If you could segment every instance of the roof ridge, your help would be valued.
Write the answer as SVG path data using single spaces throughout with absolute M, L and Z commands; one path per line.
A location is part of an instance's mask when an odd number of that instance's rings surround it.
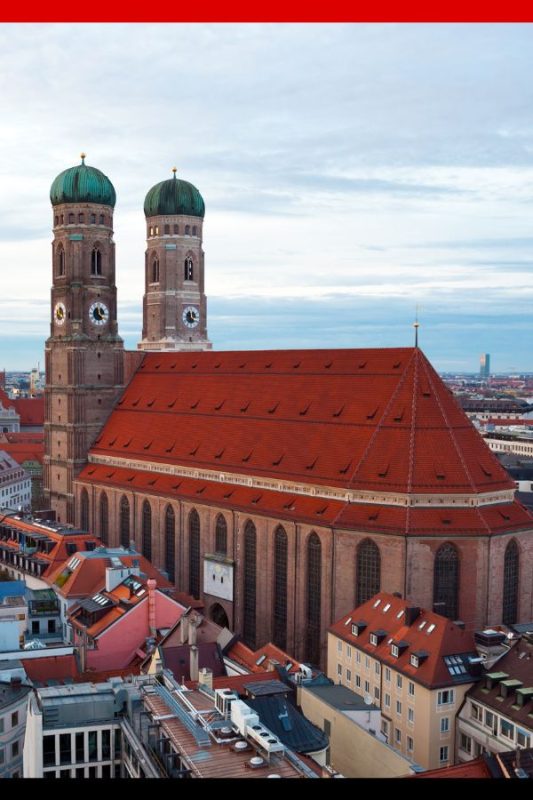
M 414 363 L 414 369 L 411 414 L 411 425 L 409 445 L 408 468 L 407 491 L 409 494 L 412 490 L 412 483 L 414 471 L 414 444 L 416 429 L 417 394 L 418 385 L 419 359 L 417 356 Z M 420 352 L 418 349 L 414 352 L 417 354 Z
M 379 420 L 376 425 L 373 432 L 361 457 L 350 477 L 348 483 L 348 487 L 350 487 L 355 479 L 356 475 L 368 456 L 370 450 L 377 436 L 381 431 L 384 420 L 388 414 L 389 410 L 396 398 L 405 381 L 411 362 L 416 355 L 417 350 L 413 350 L 411 357 L 395 389 L 392 393 Z
M 427 361 L 424 365 L 426 376 L 433 391 L 444 422 L 449 433 L 455 449 L 473 493 L 477 494 L 475 485 L 465 460 L 462 450 L 459 446 L 455 432 L 453 427 L 450 423 L 448 417 L 441 401 L 440 395 L 437 391 L 429 370 L 428 369 L 428 364 Z

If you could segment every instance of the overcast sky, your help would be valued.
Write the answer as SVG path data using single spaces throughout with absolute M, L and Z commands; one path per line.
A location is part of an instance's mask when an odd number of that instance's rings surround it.
M 438 370 L 477 370 L 480 352 L 491 352 L 493 370 L 533 370 L 533 27 L 529 25 L 146 25 L 3 25 L 0 29 L 0 251 L 2 279 L 0 314 L 0 367 L 25 369 L 44 361 L 43 346 L 49 332 L 51 268 L 49 184 L 60 171 L 79 162 L 79 153 L 110 177 L 116 189 L 115 230 L 120 331 L 130 349 L 140 339 L 144 254 L 143 199 L 150 186 L 170 176 L 171 167 L 198 187 L 207 203 L 204 236 L 209 335 L 216 349 L 312 347 L 392 347 L 412 344 L 415 307 L 420 304 L 421 345 Z

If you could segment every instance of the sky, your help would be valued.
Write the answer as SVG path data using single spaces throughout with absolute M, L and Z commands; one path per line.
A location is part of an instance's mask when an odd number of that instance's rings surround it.
M 533 25 L 230 24 L 3 24 L 0 28 L 0 256 L 2 279 L 0 306 L 0 368 L 25 369 L 44 363 L 44 342 L 50 331 L 51 239 L 50 184 L 59 172 L 79 162 L 80 151 L 112 180 L 117 193 L 115 216 L 119 329 L 128 348 L 135 349 L 141 329 L 145 234 L 143 203 L 148 188 L 171 175 L 171 168 L 198 187 L 207 205 L 204 232 L 209 336 L 216 349 L 411 346 L 415 308 L 419 305 L 420 345 L 440 371 L 477 371 L 481 352 L 490 352 L 493 371 L 533 371 Z

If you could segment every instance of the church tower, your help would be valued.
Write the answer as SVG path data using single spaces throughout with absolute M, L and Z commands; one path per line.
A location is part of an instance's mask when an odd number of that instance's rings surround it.
M 52 248 L 53 282 L 51 293 L 51 333 L 46 343 L 45 432 L 45 454 L 44 487 L 47 504 L 56 512 L 57 520 L 64 523 L 75 523 L 73 481 L 87 460 L 87 453 L 112 409 L 123 387 L 123 340 L 118 336 L 115 276 L 115 248 L 113 240 L 113 211 L 116 199 L 115 190 L 109 179 L 97 169 L 86 165 L 83 153 L 81 164 L 63 171 L 53 182 L 50 194 L 53 211 L 53 238 Z
M 149 190 L 144 205 L 147 227 L 147 246 L 145 258 L 145 293 L 143 299 L 143 323 L 142 340 L 138 345 L 139 350 L 152 351 L 199 351 L 213 348 L 207 333 L 207 304 L 204 287 L 204 253 L 202 247 L 202 233 L 205 205 L 199 191 L 192 184 L 177 178 L 175 169 L 173 178 L 159 183 Z

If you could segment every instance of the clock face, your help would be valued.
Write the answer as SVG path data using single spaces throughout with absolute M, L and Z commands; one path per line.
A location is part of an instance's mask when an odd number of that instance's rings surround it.
M 97 301 L 90 306 L 89 311 L 89 318 L 92 324 L 100 326 L 105 324 L 109 318 L 109 311 L 106 305 L 102 301 Z
M 58 302 L 55 306 L 54 311 L 54 320 L 57 325 L 63 325 L 65 321 L 66 317 L 66 310 L 65 306 L 62 302 Z
M 193 306 L 186 306 L 183 310 L 182 315 L 182 319 L 184 324 L 189 328 L 194 328 L 198 326 L 200 319 L 200 313 L 198 308 Z

